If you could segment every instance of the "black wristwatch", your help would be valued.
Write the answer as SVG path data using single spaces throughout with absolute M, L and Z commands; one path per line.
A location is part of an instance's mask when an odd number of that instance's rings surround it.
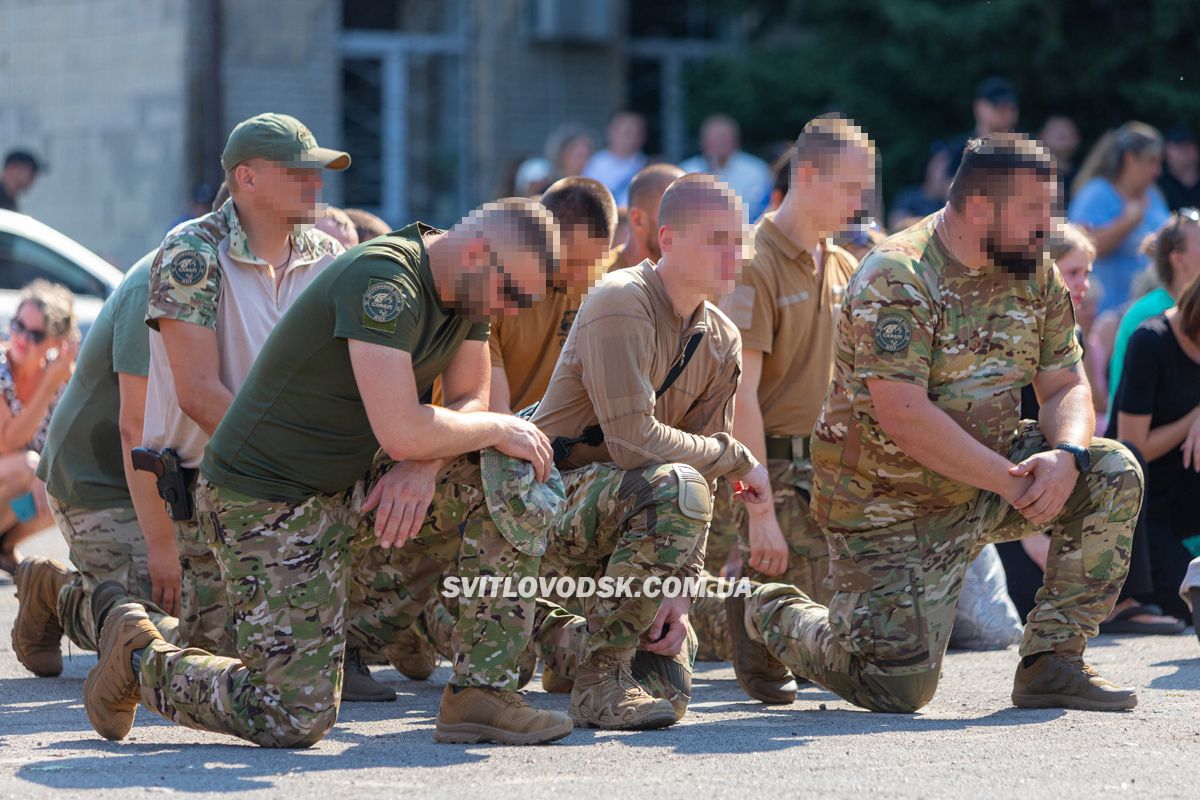
M 1088 448 L 1069 443 L 1060 443 L 1053 448 L 1056 450 L 1061 450 L 1070 453 L 1075 460 L 1075 464 L 1080 474 L 1084 474 L 1088 472 L 1091 466 L 1091 454 Z

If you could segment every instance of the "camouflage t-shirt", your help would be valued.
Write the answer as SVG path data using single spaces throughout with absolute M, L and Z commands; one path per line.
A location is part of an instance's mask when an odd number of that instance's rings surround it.
M 1058 271 L 1046 258 L 1033 275 L 1018 277 L 991 270 L 974 271 L 951 259 L 935 230 L 936 215 L 878 245 L 851 279 L 837 328 L 835 376 L 815 428 L 812 447 L 814 470 L 813 515 L 829 531 L 855 532 L 875 529 L 944 510 L 969 501 L 978 490 L 927 469 L 901 451 L 881 430 L 866 382 L 870 378 L 916 384 L 926 389 L 930 400 L 977 440 L 996 453 L 1006 454 L 1019 420 L 1020 391 L 1039 372 L 1069 367 L 1082 360 L 1069 293 Z

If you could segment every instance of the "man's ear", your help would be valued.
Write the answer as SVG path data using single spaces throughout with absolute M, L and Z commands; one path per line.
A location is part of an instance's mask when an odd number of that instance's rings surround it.
M 481 263 L 485 261 L 489 248 L 486 238 L 480 232 L 474 232 L 468 236 L 462 247 L 462 255 L 465 266 L 472 267 L 476 267 Z
M 660 250 L 665 253 L 670 251 L 673 246 L 673 231 L 669 225 L 662 225 L 658 231 L 658 240 Z
M 633 230 L 642 230 L 646 228 L 647 224 L 647 216 L 644 210 L 635 206 L 631 206 L 628 211 L 628 226 Z

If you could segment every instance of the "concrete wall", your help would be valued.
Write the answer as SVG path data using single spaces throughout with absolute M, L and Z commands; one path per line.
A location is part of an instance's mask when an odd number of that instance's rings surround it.
M 337 0 L 288 0 L 284 2 L 264 2 L 260 0 L 223 0 L 222 92 L 225 124 L 223 136 L 240 121 L 262 112 L 280 112 L 295 116 L 308 126 L 321 146 L 341 148 L 341 64 L 338 42 L 341 26 L 341 3 Z M 334 204 L 340 203 L 340 183 L 335 173 L 327 173 L 324 198 Z
M 504 168 L 514 157 L 543 155 L 546 137 L 563 122 L 575 122 L 590 126 L 602 144 L 603 129 L 612 111 L 621 103 L 624 83 L 622 54 L 619 43 L 601 46 L 574 44 L 543 44 L 525 40 L 520 17 L 525 10 L 525 0 L 474 0 L 473 94 L 475 103 L 474 146 L 476 162 L 474 192 L 479 199 L 488 197 Z
M 185 169 L 185 132 L 188 116 L 186 95 L 189 5 L 173 0 L 0 0 L 0 151 L 25 146 L 46 159 L 51 168 L 22 200 L 22 210 L 57 228 L 124 268 L 159 242 L 170 221 L 181 212 L 189 190 Z

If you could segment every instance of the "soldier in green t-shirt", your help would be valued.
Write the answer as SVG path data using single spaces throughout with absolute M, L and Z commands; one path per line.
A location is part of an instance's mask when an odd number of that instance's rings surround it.
M 178 631 L 171 603 L 178 588 L 152 579 L 146 543 L 134 511 L 130 488 L 133 475 L 128 456 L 130 447 L 139 445 L 149 359 L 148 330 L 143 321 L 147 299 L 150 267 L 155 254 L 151 252 L 134 265 L 100 312 L 80 350 L 74 374 L 60 400 L 50 424 L 37 473 L 45 483 L 51 512 L 69 546 L 74 573 L 52 559 L 34 557 L 23 561 L 15 575 L 19 604 L 13 631 L 14 652 L 25 667 L 39 676 L 57 676 L 62 670 L 60 643 L 63 634 L 80 649 L 98 650 L 98 636 L 92 612 L 92 593 L 103 581 L 117 581 L 144 600 L 149 615 L 164 636 L 173 642 Z
M 837 326 L 835 377 L 813 432 L 813 513 L 829 544 L 834 595 L 827 609 L 789 585 L 765 584 L 748 597 L 727 600 L 735 644 L 735 664 L 741 684 L 756 696 L 788 677 L 785 667 L 870 710 L 907 713 L 925 706 L 936 689 L 966 567 L 983 544 L 1053 532 L 1045 584 L 1028 619 L 1012 695 L 1015 706 L 1118 710 L 1134 708 L 1137 694 L 1105 680 L 1082 660 L 1086 643 L 1111 611 L 1124 579 L 1143 486 L 1142 472 L 1127 449 L 1115 441 L 1093 438 L 1095 422 L 1068 290 L 1043 250 L 1057 188 L 1053 161 L 1036 142 L 1018 134 L 999 134 L 969 143 L 945 209 L 878 246 L 853 275 Z M 1020 390 L 1032 382 L 1041 404 L 1039 421 L 1019 420 Z
M 448 564 L 456 564 L 460 579 L 536 577 L 550 524 L 536 525 L 540 540 L 502 518 L 526 513 L 519 496 L 504 499 L 510 510 L 493 508 L 487 459 L 500 453 L 528 462 L 539 486 L 554 476 L 551 445 L 535 426 L 515 416 L 488 413 L 488 317 L 514 313 L 543 295 L 557 262 L 558 229 L 544 208 L 530 200 L 510 199 L 486 205 L 446 233 L 416 223 L 344 254 L 315 278 L 276 326 L 206 449 L 196 494 L 201 528 L 221 568 L 234 615 L 238 661 L 175 647 L 160 639 L 138 604 L 118 606 L 105 623 L 99 663 L 85 684 L 85 704 L 94 727 L 107 738 L 121 739 L 129 732 L 139 700 L 172 721 L 274 747 L 309 746 L 322 738 L 335 721 L 340 699 L 353 541 L 369 547 L 371 530 L 381 548 L 398 548 L 371 589 L 382 593 L 375 616 L 354 617 L 355 636 L 378 648 L 389 642 L 371 636 L 410 627 Z M 488 740 L 527 745 L 562 738 L 572 729 L 566 714 L 534 710 L 516 693 L 517 661 L 531 634 L 533 597 L 461 596 L 453 677 L 442 698 L 435 739 L 460 742 Z M 441 375 L 445 407 L 422 404 L 419 399 Z M 464 455 L 482 450 L 482 467 Z

